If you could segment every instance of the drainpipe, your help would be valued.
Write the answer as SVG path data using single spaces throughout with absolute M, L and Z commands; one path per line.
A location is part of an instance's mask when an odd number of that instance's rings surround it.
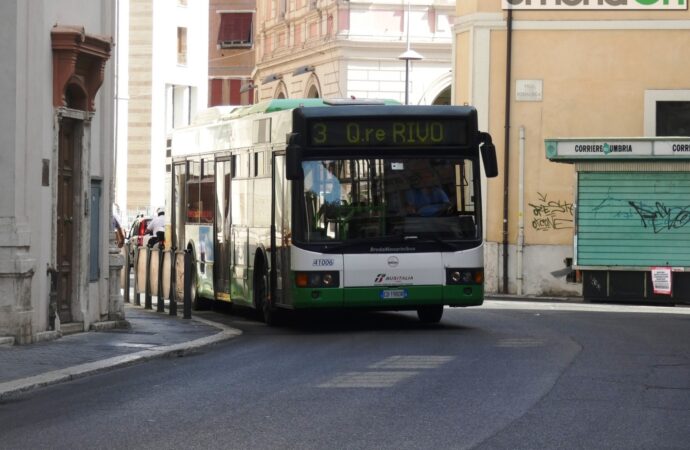
M 517 267 L 516 275 L 517 289 L 517 295 L 523 295 L 523 258 L 524 236 L 524 164 L 525 142 L 525 131 L 524 126 L 520 126 L 519 131 L 519 163 L 518 186 L 518 225 L 517 248 L 517 259 L 516 263 Z
M 512 31 L 512 9 L 507 9 L 507 39 L 505 89 L 505 113 L 504 126 L 505 130 L 504 149 L 504 168 L 503 172 L 504 178 L 503 182 L 504 186 L 503 211 L 503 280 L 502 293 L 508 294 L 508 223 L 509 201 L 509 174 L 510 120 L 511 88 L 512 81 L 511 76 Z

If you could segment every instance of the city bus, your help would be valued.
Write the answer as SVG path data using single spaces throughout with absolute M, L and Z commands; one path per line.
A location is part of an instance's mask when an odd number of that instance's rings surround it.
M 245 107 L 214 107 L 198 115 L 190 126 L 174 130 L 171 145 L 169 237 L 172 247 L 192 253 L 193 302 L 221 301 L 257 309 L 258 317 L 272 325 L 284 310 L 344 309 L 415 310 L 421 322 L 440 322 L 445 307 L 480 306 L 484 296 L 481 165 L 487 177 L 497 176 L 496 153 L 489 134 L 478 130 L 476 109 L 468 106 L 405 106 L 393 101 L 302 99 L 277 99 Z

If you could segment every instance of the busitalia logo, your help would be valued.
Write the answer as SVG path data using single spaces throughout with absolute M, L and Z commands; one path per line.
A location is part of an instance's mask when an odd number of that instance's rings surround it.
M 374 284 L 380 284 L 384 283 L 389 284 L 398 284 L 410 282 L 414 280 L 414 277 L 411 275 L 389 275 L 385 273 L 380 273 L 376 275 L 374 280 Z
M 574 9 L 587 10 L 683 10 L 687 9 L 687 0 L 502 0 L 502 8 L 515 10 L 522 9 L 541 10 L 572 10 Z

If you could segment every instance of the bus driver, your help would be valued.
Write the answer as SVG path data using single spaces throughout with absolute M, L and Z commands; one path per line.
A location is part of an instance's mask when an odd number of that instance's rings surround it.
M 424 217 L 436 216 L 447 210 L 451 204 L 448 196 L 442 188 L 438 184 L 434 184 L 429 173 L 423 177 L 419 173 L 428 173 L 423 170 L 413 173 L 410 179 L 411 188 L 406 192 L 405 198 L 406 200 L 406 212 L 412 215 L 416 215 Z

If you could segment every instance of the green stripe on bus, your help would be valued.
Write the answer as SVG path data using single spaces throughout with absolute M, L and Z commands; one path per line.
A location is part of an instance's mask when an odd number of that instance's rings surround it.
M 377 287 L 358 287 L 335 289 L 294 288 L 292 294 L 295 309 L 309 308 L 356 308 L 361 307 L 388 308 L 413 307 L 417 305 L 436 304 L 441 304 L 453 306 L 476 306 L 482 304 L 484 295 L 483 286 L 410 286 L 381 288 Z M 404 291 L 404 298 L 383 298 L 383 291 L 390 291 L 394 294 Z

